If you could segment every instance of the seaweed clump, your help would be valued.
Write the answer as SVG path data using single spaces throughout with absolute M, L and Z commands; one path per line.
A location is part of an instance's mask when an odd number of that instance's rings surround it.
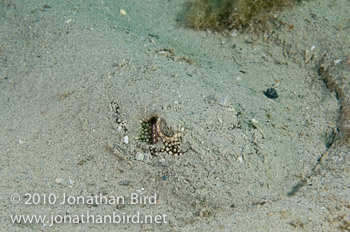
M 271 26 L 271 22 L 274 18 L 273 12 L 284 10 L 286 7 L 290 7 L 300 0 L 193 0 L 195 1 L 188 4 L 185 15 L 185 22 L 187 26 L 197 30 L 204 30 L 208 29 L 216 31 L 233 30 L 233 29 L 242 30 L 251 29 L 255 31 L 269 31 Z

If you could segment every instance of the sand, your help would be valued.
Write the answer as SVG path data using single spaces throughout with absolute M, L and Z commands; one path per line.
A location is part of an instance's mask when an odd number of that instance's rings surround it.
M 349 83 L 350 71 L 349 22 L 350 2 L 345 0 L 331 1 L 310 1 L 277 15 L 279 24 L 270 34 L 263 36 L 241 33 L 236 36 L 229 36 L 207 31 L 194 31 L 185 27 L 181 20 L 185 1 L 138 0 L 120 1 L 37 1 L 0 0 L 0 30 L 0 124 L 1 128 L 0 143 L 0 203 L 1 231 L 335 231 L 345 231 L 350 229 L 349 152 Z M 161 143 L 154 146 L 139 141 L 141 122 L 155 115 L 163 120 L 172 132 L 181 134 L 181 157 L 163 153 L 152 155 L 149 147 L 163 148 Z M 138 220 L 121 223 L 105 223 L 96 218 L 108 215 L 139 215 L 151 216 L 154 223 L 142 223 Z M 14 215 L 46 215 L 46 220 L 35 223 L 13 222 Z M 279 97 L 271 100 L 263 93 L 269 88 L 275 88 Z M 70 223 L 62 221 L 64 217 L 78 220 Z M 94 215 L 87 222 L 82 215 Z M 125 199 L 119 204 L 111 199 Z M 103 202 L 103 195 L 110 201 Z M 57 220 L 51 224 L 51 216 Z M 135 195 L 139 202 L 132 201 Z

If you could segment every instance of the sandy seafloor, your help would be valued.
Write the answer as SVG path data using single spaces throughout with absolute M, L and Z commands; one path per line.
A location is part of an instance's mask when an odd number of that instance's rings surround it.
M 181 21 L 185 0 L 69 1 L 39 1 L 1 0 L 0 5 L 0 178 L 0 231 L 348 231 L 350 227 L 349 153 L 342 148 L 332 150 L 326 159 L 319 160 L 332 143 L 338 132 L 340 105 L 335 92 L 330 90 L 317 72 L 322 59 L 326 57 L 334 66 L 342 65 L 349 75 L 350 33 L 350 4 L 348 0 L 327 1 L 317 0 L 304 3 L 277 15 L 280 24 L 265 36 L 240 33 L 236 36 L 226 36 L 211 32 L 200 32 L 186 28 Z M 92 215 L 125 214 L 159 215 L 166 214 L 166 223 L 157 224 L 125 223 L 54 223 L 11 223 L 11 215 L 80 215 L 88 212 Z M 138 141 L 141 121 L 153 115 L 161 117 L 173 131 L 182 133 L 181 148 L 184 154 L 179 157 L 167 154 L 151 155 L 146 144 Z M 64 193 L 68 196 L 125 196 L 126 204 L 60 204 Z M 130 204 L 131 193 L 149 196 L 157 194 L 157 204 Z M 279 96 L 276 100 L 268 98 L 262 92 L 272 87 L 276 89 Z M 42 200 L 44 195 L 55 194 L 59 200 L 51 204 Z M 31 201 L 28 196 L 35 193 L 41 195 L 39 204 L 25 204 Z M 12 194 L 18 194 L 21 199 L 18 205 L 10 202 Z M 126 16 L 119 13 L 122 8 L 127 12 Z M 128 144 L 123 140 L 128 135 Z

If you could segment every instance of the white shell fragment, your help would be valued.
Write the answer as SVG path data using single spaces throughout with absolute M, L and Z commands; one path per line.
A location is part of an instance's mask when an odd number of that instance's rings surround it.
M 63 178 L 59 177 L 58 176 L 55 180 L 55 182 L 59 184 L 63 182 L 65 180 Z
M 232 37 L 236 37 L 238 35 L 238 31 L 235 29 L 234 29 L 231 34 Z
M 137 152 L 135 158 L 136 160 L 140 161 L 144 160 L 145 157 L 144 154 L 145 153 Z
M 122 15 L 126 15 L 127 13 L 124 9 L 120 9 L 120 14 Z
M 305 63 L 308 63 L 312 57 L 312 53 L 308 50 L 305 50 L 304 59 Z
M 340 63 L 341 63 L 342 60 L 340 59 L 338 59 L 334 61 L 334 65 L 335 63 L 336 65 Z
M 219 104 L 223 106 L 226 106 L 228 102 L 228 96 L 223 96 L 220 100 Z
M 124 136 L 123 140 L 125 144 L 128 144 L 129 143 L 129 139 L 128 136 Z
M 257 125 L 258 123 L 258 121 L 257 120 L 253 118 L 251 121 L 253 125 Z

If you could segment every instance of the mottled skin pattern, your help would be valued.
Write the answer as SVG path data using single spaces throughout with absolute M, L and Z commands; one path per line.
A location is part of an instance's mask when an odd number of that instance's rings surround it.
M 156 126 L 156 131 L 159 136 L 163 142 L 174 142 L 179 141 L 180 134 L 178 133 L 177 133 L 172 136 L 171 137 L 166 135 L 162 132 L 160 124 L 161 124 L 162 120 L 162 119 L 158 117 L 157 119 Z
M 166 153 L 168 154 L 177 156 L 183 154 L 180 150 L 180 139 L 181 135 L 180 133 L 176 133 L 171 136 L 167 135 L 162 129 L 162 124 L 166 126 L 165 121 L 163 120 L 158 116 L 152 116 L 148 122 L 150 123 L 151 129 L 151 142 L 153 145 L 158 143 L 160 140 L 164 145 L 164 147 L 159 150 L 155 149 L 154 147 L 150 148 L 150 150 L 151 154 L 156 155 L 159 153 Z

